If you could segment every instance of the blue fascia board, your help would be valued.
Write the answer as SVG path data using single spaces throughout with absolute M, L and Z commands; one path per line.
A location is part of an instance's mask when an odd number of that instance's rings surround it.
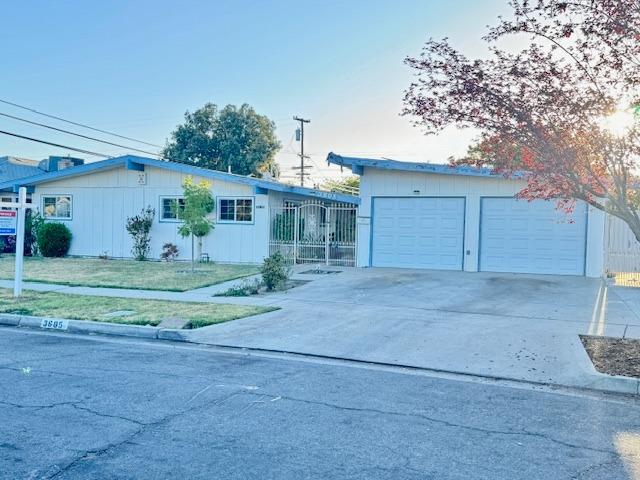
M 28 186 L 26 186 L 26 190 L 28 194 L 33 194 L 35 191 L 35 187 L 32 185 Z M 22 186 L 18 184 L 15 184 L 12 189 L 14 193 L 19 193 L 19 188 Z
M 144 165 L 133 161 L 129 159 L 126 162 L 126 167 L 128 170 L 139 171 L 144 171 Z
M 383 159 L 376 159 L 349 157 L 342 156 L 331 152 L 327 157 L 328 164 L 351 167 L 353 173 L 362 175 L 364 167 L 386 170 L 392 170 L 418 172 L 437 174 L 481 177 L 506 178 L 503 174 L 496 172 L 490 168 L 466 166 L 456 166 L 444 164 L 436 164 L 411 162 Z M 513 179 L 522 178 L 526 172 L 516 172 L 509 177 Z
M 144 157 L 128 156 L 133 161 L 147 165 L 171 170 L 186 174 L 224 181 L 239 183 L 270 190 L 288 193 L 294 193 L 302 195 L 356 205 L 360 203 L 360 199 L 355 196 L 289 185 L 277 182 L 223 172 L 181 163 L 153 159 Z
M 133 165 L 148 166 L 175 171 L 185 174 L 211 179 L 243 184 L 269 190 L 291 193 L 356 205 L 360 203 L 360 199 L 355 196 L 300 187 L 249 177 L 222 172 L 186 164 L 131 155 L 123 156 L 86 164 L 58 171 L 45 173 L 9 182 L 0 183 L 0 191 L 4 188 L 11 188 L 15 185 L 22 186 L 31 186 L 46 182 L 50 182 L 62 178 L 68 178 L 88 174 L 96 171 Z

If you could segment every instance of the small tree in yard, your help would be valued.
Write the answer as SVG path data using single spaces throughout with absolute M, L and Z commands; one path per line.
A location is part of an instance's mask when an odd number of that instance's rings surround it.
M 640 102 L 640 0 L 512 0 L 513 18 L 501 18 L 483 39 L 489 44 L 489 58 L 471 60 L 452 47 L 447 40 L 429 40 L 419 57 L 405 60 L 416 71 L 416 79 L 406 93 L 404 114 L 415 116 L 417 125 L 427 128 L 427 133 L 435 133 L 450 125 L 478 129 L 481 133 L 477 143 L 463 163 L 491 166 L 507 175 L 521 170 L 528 185 L 518 195 L 527 199 L 559 199 L 559 206 L 571 212 L 576 198 L 624 220 L 640 241 L 640 197 L 637 159 L 640 154 L 640 131 L 637 115 Z M 527 37 L 525 48 L 515 49 L 513 41 L 505 47 L 499 42 L 516 35 Z
M 194 238 L 197 238 L 197 244 L 198 248 L 197 257 L 200 258 L 202 251 L 202 240 L 214 227 L 214 222 L 208 217 L 214 210 L 214 200 L 211 191 L 211 183 L 206 181 L 202 181 L 196 184 L 191 177 L 187 177 L 183 183 L 183 187 L 184 207 L 177 207 L 176 217 L 181 220 L 182 224 L 178 230 L 179 234 L 183 237 L 191 236 L 192 245 L 191 254 L 192 272 L 195 268 L 194 247 Z
M 150 242 L 151 240 L 150 233 L 155 215 L 155 209 L 149 206 L 142 210 L 140 214 L 132 217 L 127 218 L 126 225 L 126 229 L 131 236 L 133 241 L 132 252 L 133 257 L 137 260 L 142 261 L 146 260 L 150 251 Z

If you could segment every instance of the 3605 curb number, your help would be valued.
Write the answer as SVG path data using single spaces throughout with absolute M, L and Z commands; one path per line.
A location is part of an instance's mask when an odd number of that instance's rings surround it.
M 62 330 L 67 330 L 68 326 L 68 321 L 66 320 L 43 319 L 41 324 L 41 328 L 53 329 Z

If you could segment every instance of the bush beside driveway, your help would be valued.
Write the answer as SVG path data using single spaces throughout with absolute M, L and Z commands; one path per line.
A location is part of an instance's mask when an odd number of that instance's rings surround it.
M 181 292 L 204 287 L 256 274 L 260 271 L 258 265 L 238 264 L 199 263 L 196 266 L 196 272 L 192 274 L 190 262 L 168 262 L 120 260 L 108 260 L 85 258 L 25 258 L 23 280 L 71 286 L 101 287 L 173 291 Z M 0 257 L 0 279 L 14 279 L 14 256 Z

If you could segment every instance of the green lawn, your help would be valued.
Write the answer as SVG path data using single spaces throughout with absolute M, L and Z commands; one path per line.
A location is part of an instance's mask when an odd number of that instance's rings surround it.
M 224 304 L 183 302 L 105 297 L 27 291 L 18 299 L 13 298 L 12 291 L 0 288 L 0 313 L 8 313 L 69 319 L 156 326 L 164 319 L 177 317 L 188 320 L 186 328 L 197 328 L 275 310 L 274 308 Z M 105 315 L 115 311 L 134 311 L 132 315 L 119 317 L 109 317 Z
M 203 263 L 196 264 L 196 273 L 191 273 L 190 262 L 143 262 L 128 260 L 107 260 L 83 258 L 25 258 L 23 280 L 75 286 L 106 287 L 176 291 L 184 291 L 207 286 L 259 273 L 259 267 L 254 265 Z M 2 256 L 0 260 L 0 279 L 14 279 L 14 256 Z

